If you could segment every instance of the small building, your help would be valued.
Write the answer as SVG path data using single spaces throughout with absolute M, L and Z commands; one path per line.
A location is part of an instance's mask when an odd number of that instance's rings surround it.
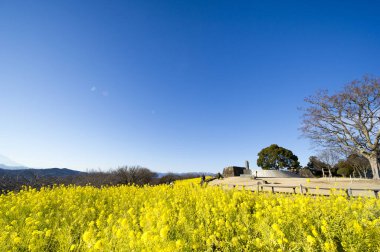
M 223 169 L 223 176 L 226 177 L 239 176 L 243 174 L 251 174 L 251 170 L 249 168 L 249 163 L 250 162 L 246 161 L 246 167 L 232 166 L 227 167 Z

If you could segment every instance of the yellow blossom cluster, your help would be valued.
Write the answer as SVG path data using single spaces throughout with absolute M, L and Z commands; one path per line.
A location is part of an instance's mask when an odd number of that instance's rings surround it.
M 380 247 L 380 200 L 373 198 L 348 198 L 338 195 L 330 197 L 305 195 L 287 195 L 264 193 L 254 193 L 243 190 L 229 190 L 217 187 L 203 187 L 193 183 L 182 183 L 172 186 L 166 185 L 138 187 L 133 185 L 96 188 L 89 186 L 81 187 L 73 186 L 36 189 L 26 188 L 18 193 L 12 192 L 0 196 L 0 251 L 231 251 L 378 251 Z
M 175 181 L 175 184 L 178 185 L 183 185 L 194 184 L 198 185 L 201 184 L 201 178 L 190 178 L 192 179 L 187 179 L 179 180 Z M 211 176 L 205 176 L 205 180 L 208 180 L 212 178 Z

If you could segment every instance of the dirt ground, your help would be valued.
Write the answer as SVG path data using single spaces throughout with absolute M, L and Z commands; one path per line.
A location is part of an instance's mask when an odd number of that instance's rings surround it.
M 254 179 L 247 177 L 230 177 L 219 180 L 214 180 L 209 183 L 209 185 L 216 186 L 223 186 L 227 188 L 233 188 L 235 185 L 238 189 L 243 187 L 247 190 L 251 190 L 256 191 L 260 185 L 264 185 L 263 190 L 266 191 L 272 191 L 272 186 L 279 186 L 278 188 L 274 187 L 274 192 L 294 192 L 292 188 L 280 188 L 283 186 L 296 187 L 296 193 L 300 193 L 300 184 L 304 187 L 308 187 L 308 193 L 315 194 L 330 195 L 330 188 L 343 189 L 343 191 L 335 193 L 347 194 L 345 190 L 350 188 L 353 196 L 369 196 L 374 197 L 375 195 L 372 190 L 379 190 L 379 197 L 380 195 L 380 181 L 377 181 L 369 179 L 360 179 L 338 178 L 309 178 L 311 179 L 303 178 L 260 178 Z

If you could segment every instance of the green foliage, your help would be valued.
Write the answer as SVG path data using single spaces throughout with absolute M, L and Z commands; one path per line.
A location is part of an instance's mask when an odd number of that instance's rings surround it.
M 318 170 L 327 169 L 328 166 L 329 165 L 319 160 L 318 157 L 314 156 L 310 156 L 309 159 L 309 163 L 308 161 L 307 167 L 312 170 Z
M 336 166 L 338 170 L 337 172 L 339 175 L 347 177 L 351 175 L 355 176 L 359 176 L 366 177 L 366 176 L 370 170 L 370 164 L 368 160 L 364 157 L 357 154 L 350 154 L 345 160 L 341 160 Z
M 346 177 L 350 176 L 353 172 L 354 170 L 351 164 L 346 160 L 340 160 L 336 166 L 337 170 L 337 174 L 341 175 L 342 176 Z
M 261 150 L 258 154 L 259 157 L 257 161 L 257 165 L 263 169 L 270 170 L 268 169 L 273 169 L 277 170 L 282 169 L 295 169 L 300 167 L 299 160 L 298 162 L 298 157 L 292 153 L 293 152 L 289 150 L 279 146 L 277 144 L 273 144 Z

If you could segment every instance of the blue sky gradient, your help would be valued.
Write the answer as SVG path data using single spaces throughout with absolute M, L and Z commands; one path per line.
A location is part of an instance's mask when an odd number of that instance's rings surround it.
M 316 153 L 307 139 L 300 138 L 301 113 L 297 108 L 305 105 L 302 99 L 320 89 L 339 90 L 344 84 L 365 74 L 380 75 L 380 5 L 378 1 L 0 1 L 0 153 L 19 163 L 32 167 L 66 167 L 80 170 L 113 168 L 123 165 L 143 165 L 155 171 L 202 171 L 217 172 L 229 165 L 242 165 L 248 159 L 255 168 L 258 151 L 274 143 L 292 150 L 300 159 L 302 165 L 306 165 L 309 156 Z

